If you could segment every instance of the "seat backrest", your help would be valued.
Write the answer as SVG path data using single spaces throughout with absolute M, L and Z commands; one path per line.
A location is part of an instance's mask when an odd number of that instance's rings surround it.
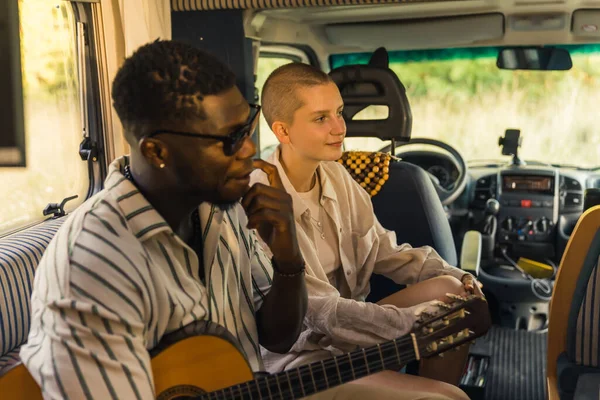
M 451 265 L 458 265 L 456 248 L 447 216 L 431 181 L 425 171 L 416 165 L 400 161 L 390 163 L 390 177 L 377 196 L 372 197 L 372 201 L 376 216 L 385 228 L 396 232 L 398 243 L 409 243 L 414 247 L 431 246 Z
M 410 163 L 391 160 L 387 168 L 386 179 L 381 180 L 381 173 L 373 174 L 368 166 L 358 174 L 345 162 L 352 152 L 346 152 L 342 158 L 342 163 L 348 170 L 356 181 L 363 186 L 372 197 L 374 212 L 381 224 L 387 229 L 396 232 L 397 244 L 410 243 L 413 247 L 432 246 L 450 265 L 457 265 L 457 255 L 451 229 L 446 215 L 431 181 L 423 169 Z M 384 276 L 373 275 L 370 282 L 371 290 L 367 300 L 372 302 L 376 302 L 400 290 L 401 286 Z M 366 186 L 364 183 L 364 178 L 375 174 Z M 368 159 L 378 158 L 379 153 L 371 153 Z
M 30 321 L 30 301 L 35 271 L 46 248 L 65 219 L 66 218 L 52 219 L 35 226 L 0 239 L 0 306 L 0 371 L 2 367 L 2 358 L 8 355 L 25 342 L 29 331 Z
M 579 374 L 600 373 L 600 206 L 595 206 L 586 211 L 580 218 L 570 238 L 562 258 L 557 275 L 550 307 L 548 338 L 547 372 L 549 397 L 551 400 L 572 398 Z
M 372 152 L 349 151 L 344 153 L 338 161 L 344 166 L 359 185 L 364 188 L 371 197 L 375 213 L 379 221 L 385 228 L 397 232 L 397 243 L 410 243 L 413 247 L 429 246 L 434 247 L 446 261 L 453 265 L 457 265 L 457 257 L 451 230 L 446 215 L 431 181 L 426 173 L 419 167 L 409 163 L 402 162 L 386 153 Z M 403 207 L 397 207 L 400 202 Z
M 388 58 L 386 50 L 380 47 L 373 55 L 369 65 L 355 65 L 336 68 L 330 72 L 330 76 L 338 86 L 345 104 L 344 115 L 347 127 L 347 136 L 368 137 L 375 137 L 383 140 L 408 141 L 411 135 L 412 117 L 409 103 L 405 89 L 397 76 L 388 66 Z M 378 193 L 372 197 L 375 214 L 382 225 L 388 229 L 395 231 L 399 244 L 408 243 L 415 247 L 427 245 L 433 247 L 450 265 L 457 265 L 457 255 L 451 229 L 438 195 L 424 170 L 417 166 L 403 162 L 394 162 L 389 164 L 389 177 Z M 385 277 L 375 276 L 371 280 L 371 294 L 367 300 L 376 301 L 398 290 L 400 287 Z M 380 120 L 358 120 L 352 119 L 358 112 L 372 105 L 384 105 L 388 107 L 388 118 Z

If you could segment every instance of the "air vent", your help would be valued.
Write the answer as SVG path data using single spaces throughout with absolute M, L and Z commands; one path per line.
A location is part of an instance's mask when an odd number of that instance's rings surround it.
M 572 191 L 582 191 L 583 189 L 581 184 L 578 180 L 564 176 L 562 176 L 561 179 L 560 186 L 561 190 Z
M 486 176 L 480 177 L 477 181 L 476 186 L 476 190 L 489 189 L 490 189 L 493 184 L 495 187 L 496 176 L 494 175 L 488 175 Z
M 588 181 L 588 187 L 591 188 L 600 188 L 600 178 L 590 178 Z
M 477 208 L 484 208 L 486 203 L 488 199 L 496 197 L 496 175 L 488 175 L 479 178 L 476 183 L 475 191 L 475 195 L 473 201 L 473 206 Z
M 582 208 L 583 204 L 583 187 L 581 183 L 576 179 L 565 176 L 560 176 L 560 205 L 562 210 L 567 211 L 578 211 Z
M 564 206 L 569 207 L 581 207 L 583 204 L 583 195 L 574 193 L 569 193 L 565 196 L 564 205 Z

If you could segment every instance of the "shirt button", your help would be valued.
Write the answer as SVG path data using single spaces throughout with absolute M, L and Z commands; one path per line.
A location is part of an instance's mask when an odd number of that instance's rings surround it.
M 321 225 L 322 225 L 320 221 L 319 223 L 318 221 L 317 226 L 321 227 Z
M 325 239 L 325 235 L 323 234 L 321 234 L 321 238 L 324 239 Z
M 346 275 L 349 275 L 347 276 L 351 275 L 351 271 L 349 270 L 347 270 L 346 273 Z

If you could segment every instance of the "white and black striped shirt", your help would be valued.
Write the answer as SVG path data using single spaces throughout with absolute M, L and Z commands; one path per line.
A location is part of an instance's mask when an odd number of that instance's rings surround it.
M 204 244 L 203 262 L 206 286 L 200 278 L 198 256 L 171 229 L 165 221 L 121 171 L 128 159 L 122 158 L 111 164 L 104 190 L 87 201 L 69 216 L 48 247 L 36 272 L 32 298 L 32 319 L 28 342 L 20 352 L 21 358 L 41 388 L 45 398 L 142 399 L 154 398 L 154 387 L 148 350 L 153 348 L 163 336 L 196 320 L 210 320 L 227 328 L 238 340 L 253 369 L 262 370 L 255 315 L 270 287 L 272 276 L 271 261 L 264 255 L 253 231 L 246 230 L 247 218 L 240 204 L 226 212 L 210 204 L 200 205 L 200 215 Z

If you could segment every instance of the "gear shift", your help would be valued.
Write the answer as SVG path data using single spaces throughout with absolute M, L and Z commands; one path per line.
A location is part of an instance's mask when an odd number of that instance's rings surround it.
M 495 199 L 491 198 L 486 201 L 485 215 L 481 230 L 482 234 L 488 235 L 494 238 L 496 233 L 497 227 L 497 220 L 496 216 L 499 212 L 500 208 L 500 203 Z
M 491 198 L 487 200 L 486 205 L 486 214 L 495 215 L 493 216 L 497 215 L 500 209 L 500 204 L 496 199 L 492 198 Z
M 482 259 L 492 259 L 494 254 L 496 231 L 497 233 L 497 218 L 500 208 L 500 203 L 495 199 L 491 198 L 487 200 L 485 208 L 485 215 L 479 227 L 479 230 L 482 234 Z

